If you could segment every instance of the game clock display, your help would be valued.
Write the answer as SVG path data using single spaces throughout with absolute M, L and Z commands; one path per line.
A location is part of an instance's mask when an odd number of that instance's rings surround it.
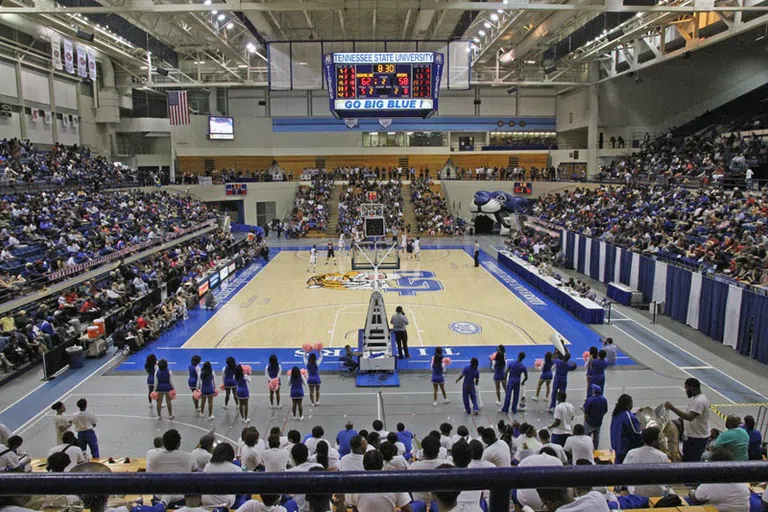
M 515 182 L 513 190 L 515 194 L 526 195 L 532 195 L 532 182 Z
M 330 97 L 330 108 L 337 118 L 369 117 L 429 117 L 437 108 L 437 99 L 442 69 L 443 55 L 435 52 L 419 52 L 413 53 L 404 52 L 400 53 L 336 53 L 326 55 L 324 64 L 327 84 Z

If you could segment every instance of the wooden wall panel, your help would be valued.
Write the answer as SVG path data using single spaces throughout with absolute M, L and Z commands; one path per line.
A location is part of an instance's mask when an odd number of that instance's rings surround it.
M 399 159 L 406 155 L 362 155 L 361 158 L 362 164 L 371 167 L 397 167 L 399 164 Z
M 519 165 L 524 168 L 529 169 L 532 167 L 536 167 L 540 169 L 546 168 L 547 160 L 547 154 L 543 153 L 524 153 L 519 155 Z
M 418 171 L 422 168 L 429 168 L 432 174 L 440 171 L 451 155 L 409 155 L 409 166 L 414 168 Z

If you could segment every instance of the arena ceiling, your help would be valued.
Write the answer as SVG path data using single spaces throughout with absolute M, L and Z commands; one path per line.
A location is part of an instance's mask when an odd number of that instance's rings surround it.
M 639 55 L 646 52 L 654 58 L 664 57 L 666 52 L 657 36 L 665 30 L 674 30 L 684 42 L 699 42 L 709 36 L 701 28 L 709 26 L 713 36 L 728 36 L 765 24 L 768 19 L 768 1 L 742 0 L 662 0 L 546 0 L 461 1 L 457 0 L 87 0 L 5 0 L 0 7 L 0 24 L 17 15 L 73 37 L 78 29 L 95 34 L 93 45 L 117 61 L 119 82 L 125 85 L 142 85 L 155 89 L 180 86 L 258 86 L 267 84 L 267 45 L 274 41 L 357 41 L 356 50 L 379 49 L 378 42 L 388 41 L 390 50 L 411 41 L 438 40 L 463 40 L 472 42 L 473 83 L 491 85 L 559 85 L 566 87 L 590 82 L 588 65 L 600 61 L 601 78 L 614 74 L 624 63 L 632 69 L 648 61 Z M 696 12 L 706 4 L 706 12 Z M 711 30 L 715 24 L 724 30 Z

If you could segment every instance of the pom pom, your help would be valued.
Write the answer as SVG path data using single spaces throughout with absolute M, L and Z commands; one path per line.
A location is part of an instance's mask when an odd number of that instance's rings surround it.
M 590 359 L 590 355 L 589 351 L 584 351 L 586 352 L 583 352 L 582 356 L 585 362 L 586 362 Z
M 252 372 L 252 367 L 249 365 L 241 365 L 242 368 L 245 375 L 250 375 Z
M 451 364 L 452 360 L 450 358 L 446 357 L 444 357 L 443 360 L 443 364 L 445 364 L 447 366 Z
M 544 362 L 543 359 L 537 359 L 534 361 L 534 365 L 535 369 L 541 371 Z
M 301 375 L 306 379 L 308 377 L 308 373 L 307 369 L 303 368 L 300 371 Z
M 223 392 L 226 389 L 224 384 L 223 383 L 220 386 L 220 388 Z
M 489 358 L 491 361 L 495 361 L 497 354 L 495 351 L 493 354 L 489 356 Z
M 277 391 L 280 387 L 280 382 L 278 378 L 276 378 L 269 381 L 267 386 L 269 391 Z
M 323 348 L 324 347 L 322 342 L 319 342 L 315 344 L 313 348 L 314 348 L 315 351 L 321 351 Z
M 312 351 L 313 349 L 313 345 L 309 343 L 306 343 L 302 345 L 302 348 L 305 353 L 308 353 Z
M 201 390 L 197 389 L 193 391 L 193 397 L 195 400 L 199 400 L 202 396 L 202 394 Z
M 153 391 L 150 395 L 150 398 L 153 400 L 157 400 L 159 396 L 158 392 Z
M 176 391 L 177 390 L 173 389 L 168 393 L 170 399 L 173 400 L 176 398 Z

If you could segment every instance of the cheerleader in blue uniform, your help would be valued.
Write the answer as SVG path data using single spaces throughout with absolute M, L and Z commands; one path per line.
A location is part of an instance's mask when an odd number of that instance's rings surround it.
M 605 389 L 605 371 L 608 365 L 606 358 L 608 353 L 604 350 L 599 350 L 597 358 L 593 359 L 591 364 L 592 372 L 591 384 L 600 386 L 601 389 Z
M 491 364 L 493 372 L 493 379 L 495 386 L 497 399 L 496 406 L 501 405 L 501 390 L 506 388 L 506 376 L 505 372 L 506 368 L 505 347 L 503 345 L 499 345 Z
M 269 358 L 269 362 L 265 369 L 265 374 L 269 391 L 270 409 L 278 409 L 282 408 L 280 401 L 280 386 L 281 384 L 280 377 L 282 373 L 282 368 L 278 360 L 277 356 L 273 354 Z M 279 381 L 276 389 L 269 388 L 269 383 L 276 378 Z
M 155 386 L 155 380 L 154 380 L 157 362 L 157 358 L 153 353 L 147 356 L 145 364 L 145 370 L 147 374 L 146 383 L 148 387 L 148 393 L 149 409 L 151 410 L 153 405 L 152 394 L 154 390 Z
M 310 402 L 312 406 L 319 405 L 319 400 L 321 380 L 319 374 L 319 365 L 322 363 L 323 357 L 321 350 L 319 358 L 315 352 L 304 355 L 304 363 L 307 369 L 308 376 L 307 381 L 309 392 Z
M 554 362 L 553 357 L 553 353 L 548 351 L 545 355 L 537 385 L 536 395 L 533 399 L 534 401 L 538 401 L 540 392 L 543 384 L 546 383 L 546 392 L 545 397 L 550 395 L 552 377 L 553 379 L 552 369 Z
M 555 407 L 558 392 L 566 393 L 568 373 L 576 369 L 578 365 L 574 362 L 570 361 L 571 354 L 566 347 L 565 352 L 560 359 L 556 360 L 554 368 L 553 389 L 552 389 L 549 412 L 553 412 Z
M 292 401 L 292 411 L 293 419 L 296 420 L 303 421 L 303 408 L 304 386 L 307 382 L 302 375 L 300 370 L 298 367 L 294 366 L 291 371 L 289 382 L 290 386 L 290 397 Z
M 246 375 L 241 365 L 237 365 L 234 373 L 234 377 L 236 384 L 236 395 L 239 412 L 242 421 L 247 424 L 251 423 L 248 414 L 249 392 L 248 384 L 250 381 L 250 375 Z
M 506 414 L 510 411 L 510 405 L 513 414 L 516 414 L 518 409 L 518 401 L 521 394 L 521 390 L 528 378 L 527 368 L 522 362 L 526 356 L 525 352 L 520 352 L 516 361 L 509 364 L 506 372 L 507 376 L 507 384 L 505 400 L 503 405 L 499 412 Z
M 190 391 L 194 392 L 198 388 L 198 384 L 200 375 L 200 369 L 199 365 L 201 361 L 201 357 L 198 355 L 194 355 L 191 359 L 190 365 L 188 367 L 188 386 Z M 196 413 L 199 408 L 199 401 L 195 398 L 193 393 L 193 401 L 195 408 Z
M 175 389 L 172 372 L 168 367 L 168 362 L 164 359 L 160 359 L 157 364 L 154 380 L 155 384 L 155 390 L 158 395 L 156 404 L 157 408 L 158 419 L 161 419 L 161 411 L 164 399 L 167 405 L 170 420 L 174 419 L 172 408 L 172 401 L 170 396 L 170 392 Z
M 215 372 L 213 372 L 211 363 L 207 360 L 202 366 L 197 384 L 197 388 L 201 393 L 200 410 L 199 412 L 201 417 L 204 416 L 204 412 L 206 401 L 208 405 L 208 419 L 212 421 L 215 417 L 213 414 L 213 400 L 216 394 Z
M 231 393 L 237 406 L 237 399 L 236 392 L 237 384 L 234 375 L 237 364 L 235 358 L 230 356 L 226 360 L 226 364 L 222 371 L 222 379 L 225 392 L 225 402 L 223 407 L 226 409 L 228 405 Z
M 450 402 L 447 396 L 444 383 L 445 381 L 445 373 L 446 367 L 443 356 L 443 351 L 441 347 L 436 347 L 434 354 L 431 360 L 432 375 L 431 379 L 433 386 L 433 406 L 437 407 L 437 398 L 438 386 L 440 389 L 444 399 L 444 403 L 447 404 Z

